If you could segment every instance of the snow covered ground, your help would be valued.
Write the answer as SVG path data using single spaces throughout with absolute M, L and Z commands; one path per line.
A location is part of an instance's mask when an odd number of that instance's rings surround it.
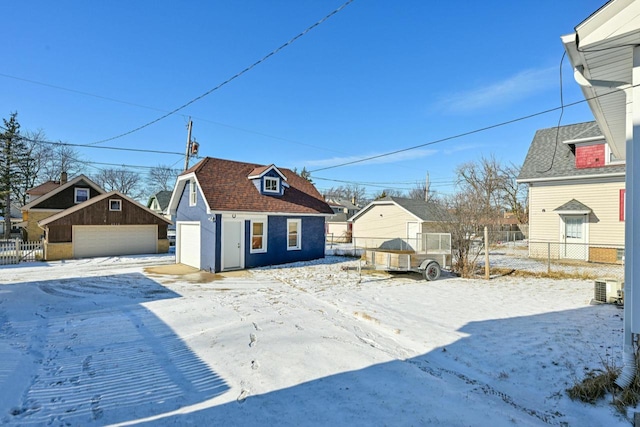
M 173 255 L 107 258 L 0 267 L 0 425 L 105 425 L 432 425 L 529 426 L 542 425 L 611 426 L 631 424 L 605 401 L 594 407 L 569 400 L 564 390 L 604 361 L 620 365 L 622 334 L 622 310 L 612 305 L 589 305 L 594 289 L 591 281 L 532 279 L 505 277 L 489 281 L 461 279 L 447 275 L 435 282 L 424 282 L 418 274 L 389 275 L 381 273 L 358 274 L 356 260 L 331 255 L 323 260 L 217 275 L 152 264 L 173 264 Z

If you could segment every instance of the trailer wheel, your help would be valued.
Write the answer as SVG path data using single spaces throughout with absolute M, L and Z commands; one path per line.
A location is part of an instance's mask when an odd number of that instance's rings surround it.
M 441 272 L 441 268 L 437 262 L 430 262 L 423 271 L 423 276 L 426 281 L 433 281 L 437 280 L 440 276 Z

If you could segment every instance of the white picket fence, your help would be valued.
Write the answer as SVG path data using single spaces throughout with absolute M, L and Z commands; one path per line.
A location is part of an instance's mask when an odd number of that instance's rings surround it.
M 41 260 L 43 259 L 43 250 L 42 241 L 30 241 L 26 242 L 19 239 L 13 240 L 0 240 L 0 265 L 17 264 L 21 262 L 25 262 Z

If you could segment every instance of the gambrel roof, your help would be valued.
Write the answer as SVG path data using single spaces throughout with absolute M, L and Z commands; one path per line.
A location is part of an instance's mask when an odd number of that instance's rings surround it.
M 179 201 L 179 197 L 188 180 L 195 178 L 198 184 L 210 212 L 234 211 L 245 212 L 266 212 L 270 213 L 328 215 L 334 214 L 332 210 L 311 182 L 288 169 L 242 162 L 207 157 L 180 175 L 170 203 L 170 212 L 174 213 Z M 282 195 L 272 195 L 262 194 L 256 187 L 253 181 L 257 175 L 261 176 L 270 170 L 275 170 L 286 179 L 288 186 Z

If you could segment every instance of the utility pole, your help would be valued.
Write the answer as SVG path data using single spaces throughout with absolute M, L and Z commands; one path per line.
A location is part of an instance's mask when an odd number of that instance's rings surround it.
M 188 126 L 187 124 L 188 133 L 186 147 L 185 159 L 185 163 L 184 170 L 186 171 L 189 167 L 189 159 L 191 151 L 191 146 L 192 142 L 191 140 L 192 126 L 192 122 L 190 117 L 189 116 Z
M 428 171 L 426 175 L 425 190 L 425 201 L 428 202 L 429 200 L 429 184 L 430 186 L 429 179 L 429 175 Z

